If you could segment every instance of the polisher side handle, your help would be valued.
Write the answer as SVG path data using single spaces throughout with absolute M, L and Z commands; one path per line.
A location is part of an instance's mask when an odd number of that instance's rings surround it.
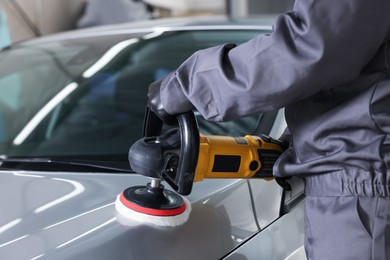
M 149 108 L 151 107 L 147 107 L 145 113 L 143 129 L 143 137 L 147 137 L 160 136 L 160 135 L 162 131 L 163 121 Z

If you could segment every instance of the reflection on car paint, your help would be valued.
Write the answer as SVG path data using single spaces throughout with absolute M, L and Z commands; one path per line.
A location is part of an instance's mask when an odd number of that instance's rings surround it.
M 85 187 L 80 183 L 75 181 L 63 179 L 55 178 L 51 178 L 52 180 L 65 182 L 70 184 L 73 185 L 74 189 L 74 190 L 69 193 L 54 200 L 46 204 L 41 206 L 34 210 L 34 213 L 40 213 L 48 209 L 75 197 L 85 191 Z

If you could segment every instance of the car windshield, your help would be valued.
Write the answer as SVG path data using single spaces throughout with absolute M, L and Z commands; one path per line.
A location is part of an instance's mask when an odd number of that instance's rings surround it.
M 254 30 L 227 30 L 219 31 L 196 30 L 194 31 L 159 32 L 86 37 L 42 41 L 27 43 L 0 52 L 0 141 L 0 155 L 7 157 L 37 157 L 82 159 L 86 158 L 119 161 L 127 161 L 128 148 L 141 137 L 147 96 L 147 89 L 150 83 L 171 72 L 196 50 L 228 42 L 241 43 L 263 32 Z M 205 134 L 223 134 L 237 136 L 248 134 L 267 133 L 272 125 L 273 120 L 266 120 L 269 114 L 249 116 L 236 121 L 221 123 L 213 123 L 205 121 L 198 115 L 198 120 L 201 132 Z

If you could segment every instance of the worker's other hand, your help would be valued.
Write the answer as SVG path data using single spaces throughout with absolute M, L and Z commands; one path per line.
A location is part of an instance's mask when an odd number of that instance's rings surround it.
M 165 78 L 162 78 L 150 84 L 148 92 L 148 107 L 162 120 L 166 123 L 172 125 L 176 124 L 176 119 L 174 115 L 170 115 L 170 114 L 166 112 L 162 104 L 160 91 L 161 89 L 161 85 Z
M 287 181 L 292 178 L 290 176 L 288 177 L 275 177 L 276 182 L 285 190 L 287 191 L 291 191 L 292 188 L 290 183 Z

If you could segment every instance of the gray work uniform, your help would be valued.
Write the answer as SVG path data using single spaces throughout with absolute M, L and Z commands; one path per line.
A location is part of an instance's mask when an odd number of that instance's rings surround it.
M 300 175 L 306 179 L 306 196 L 305 246 L 308 259 L 390 259 L 390 136 L 390 77 L 389 72 L 390 0 L 297 0 L 292 12 L 281 15 L 277 20 L 272 34 L 259 36 L 241 45 L 228 44 L 198 51 L 180 66 L 177 71 L 166 78 L 161 85 L 161 102 L 168 113 L 175 114 L 187 111 L 193 106 L 207 119 L 217 121 L 228 120 L 251 114 L 285 107 L 286 119 L 295 145 L 281 156 L 274 168 L 276 176 Z

